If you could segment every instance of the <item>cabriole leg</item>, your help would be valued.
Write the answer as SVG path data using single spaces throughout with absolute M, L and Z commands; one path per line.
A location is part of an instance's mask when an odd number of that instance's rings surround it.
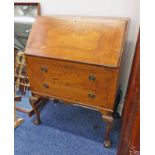
M 110 133 L 113 126 L 113 117 L 112 116 L 108 116 L 102 115 L 102 117 L 106 125 L 105 130 L 105 136 L 104 147 L 109 148 L 111 147 Z
M 29 101 L 30 99 L 30 103 L 33 109 L 36 116 L 35 121 L 34 119 L 34 123 L 35 125 L 39 125 L 41 122 L 40 116 L 40 112 L 38 111 L 37 104 L 39 100 L 37 97 L 30 97 Z

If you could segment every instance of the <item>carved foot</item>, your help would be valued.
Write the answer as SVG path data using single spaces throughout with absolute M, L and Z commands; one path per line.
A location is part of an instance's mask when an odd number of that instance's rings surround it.
M 104 120 L 106 125 L 105 130 L 105 138 L 104 147 L 109 148 L 113 145 L 111 145 L 110 137 L 110 133 L 113 126 L 113 117 L 111 116 L 106 116 L 102 115 L 103 120 Z
M 110 140 L 105 140 L 104 145 L 105 148 L 111 148 L 111 144 Z
M 36 119 L 32 122 L 36 125 L 40 125 L 41 124 L 41 120 L 38 120 Z

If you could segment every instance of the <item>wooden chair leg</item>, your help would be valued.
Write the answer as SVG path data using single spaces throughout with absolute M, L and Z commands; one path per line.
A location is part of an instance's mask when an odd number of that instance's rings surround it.
M 17 118 L 15 106 L 16 104 L 16 102 L 14 102 L 14 128 L 15 128 L 22 124 L 24 120 L 23 118 Z M 21 97 L 19 96 L 15 96 L 14 99 L 16 101 L 20 101 L 21 99 Z
M 111 147 L 110 133 L 113 126 L 113 117 L 112 116 L 108 116 L 102 115 L 102 119 L 103 119 L 106 125 L 105 130 L 105 136 L 104 147 L 109 148 Z
M 24 120 L 23 118 L 19 118 L 15 120 L 17 121 L 14 122 L 14 128 L 15 128 L 22 124 Z
M 40 113 L 37 107 L 37 103 L 38 103 L 40 99 L 35 97 L 30 97 L 30 99 L 29 100 L 32 107 L 36 116 L 36 118 L 34 120 L 34 124 L 37 125 L 41 124 Z

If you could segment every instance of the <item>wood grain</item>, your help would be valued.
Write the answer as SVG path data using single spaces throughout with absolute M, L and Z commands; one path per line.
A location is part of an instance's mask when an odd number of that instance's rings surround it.
M 92 17 L 54 16 L 56 17 L 38 17 L 32 29 L 26 48 L 27 69 L 31 88 L 33 95 L 47 97 L 65 101 L 72 104 L 77 104 L 84 107 L 90 107 L 98 110 L 102 113 L 102 117 L 106 123 L 105 138 L 104 147 L 111 147 L 111 142 L 109 137 L 113 122 L 112 114 L 114 109 L 114 105 L 118 86 L 118 81 L 120 68 L 120 64 L 126 32 L 127 23 L 127 19 Z M 40 122 L 40 115 L 38 111 L 36 111 L 36 122 Z M 36 110 L 35 104 L 32 109 Z
M 113 111 L 113 103 L 114 103 L 117 84 L 118 70 L 116 69 L 104 67 L 92 66 L 86 64 L 82 64 L 71 62 L 64 61 L 60 60 L 48 59 L 30 56 L 29 56 L 27 60 L 28 74 L 29 72 L 30 77 L 31 89 L 36 92 L 39 92 L 43 94 L 47 94 L 48 96 L 52 96 L 55 98 L 65 98 L 74 102 L 80 102 L 89 105 L 99 106 L 104 108 L 108 108 Z M 94 75 L 96 78 L 95 82 L 89 79 L 89 75 Z M 96 98 L 91 98 L 87 96 L 90 92 L 94 93 L 95 97 Z M 45 67 L 49 70 L 45 73 L 40 69 L 44 67 Z M 49 88 L 45 88 L 44 85 L 45 83 L 48 84 Z
M 118 67 L 120 63 L 120 58 L 122 53 L 122 49 L 124 44 L 127 24 L 127 19 L 112 19 L 114 20 L 104 18 L 80 17 L 59 16 L 55 17 L 52 17 L 38 17 L 34 25 L 30 34 L 26 48 L 26 54 L 44 57 L 74 61 L 100 65 L 105 66 Z

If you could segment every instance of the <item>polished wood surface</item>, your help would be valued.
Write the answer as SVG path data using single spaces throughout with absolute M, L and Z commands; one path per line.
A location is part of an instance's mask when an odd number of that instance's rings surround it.
M 113 105 L 115 98 L 117 83 L 118 69 L 109 68 L 105 67 L 92 66 L 85 64 L 81 64 L 73 62 L 69 62 L 60 60 L 48 59 L 36 57 L 29 56 L 27 60 L 27 64 L 29 76 L 33 75 L 33 78 L 30 78 L 31 88 L 33 91 L 42 93 L 52 97 L 57 98 L 69 100 L 73 102 L 80 103 L 87 105 L 104 108 L 108 108 L 109 110 L 113 111 Z M 90 76 L 94 76 L 95 80 L 88 79 Z M 47 69 L 46 73 L 42 69 L 43 67 Z M 91 92 L 94 96 L 90 96 Z
M 91 18 L 87 17 L 58 16 L 56 17 L 38 17 L 32 29 L 26 48 L 26 54 L 44 57 L 74 61 L 100 65 L 105 66 L 118 67 L 120 63 L 120 60 L 125 39 L 126 30 L 127 24 L 127 19 L 118 19 L 113 18 L 113 19 L 98 17 Z
M 61 100 L 73 104 L 77 104 L 85 107 L 89 107 L 98 110 L 102 113 L 102 119 L 106 122 L 104 147 L 111 147 L 110 137 L 110 133 L 113 123 L 113 119 L 112 114 L 113 114 L 116 95 L 118 87 L 118 80 L 120 67 L 120 63 L 126 34 L 127 19 L 92 17 L 78 17 L 68 16 L 66 17 L 58 16 L 52 17 L 39 17 L 33 26 L 26 49 L 26 54 L 27 68 L 31 89 L 34 96 L 41 96 Z M 34 103 L 33 108 L 36 114 L 36 122 L 40 122 L 40 115 Z
M 139 155 L 140 153 L 140 34 L 138 37 L 136 49 L 132 67 L 129 83 L 127 92 L 126 97 L 126 99 L 123 112 L 123 118 L 121 134 L 120 143 L 117 155 Z

